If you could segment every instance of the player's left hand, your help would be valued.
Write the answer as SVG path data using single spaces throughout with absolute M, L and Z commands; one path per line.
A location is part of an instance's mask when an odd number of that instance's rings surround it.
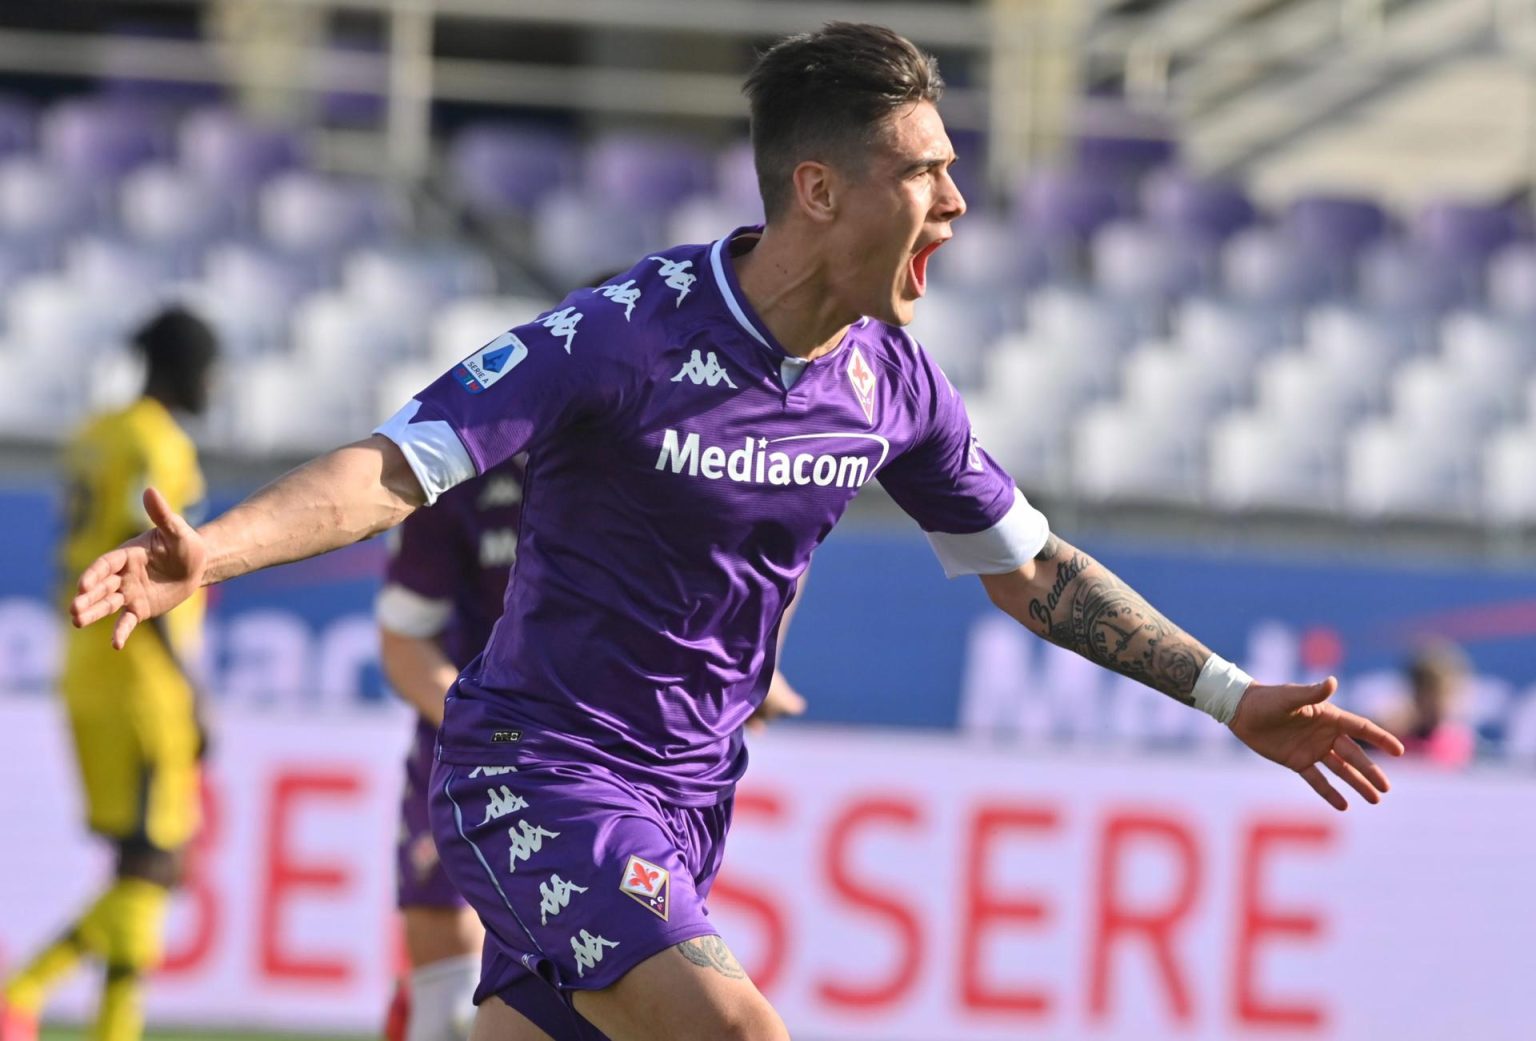
M 768 723 L 785 716 L 799 716 L 806 710 L 807 704 L 806 699 L 794 689 L 780 671 L 776 670 L 773 676 L 768 690 L 763 701 L 748 720 L 747 727 L 754 731 L 761 731 Z
M 1404 747 L 1398 739 L 1366 718 L 1343 710 L 1328 702 L 1339 686 L 1333 676 L 1315 684 L 1249 685 L 1229 726 L 1236 736 L 1257 753 L 1300 774 L 1321 797 L 1337 810 L 1347 810 L 1347 801 L 1318 768 L 1321 764 L 1356 790 L 1368 803 L 1377 804 L 1390 786 L 1385 772 L 1372 761 L 1358 742 L 1364 741 L 1393 756 L 1403 755 Z

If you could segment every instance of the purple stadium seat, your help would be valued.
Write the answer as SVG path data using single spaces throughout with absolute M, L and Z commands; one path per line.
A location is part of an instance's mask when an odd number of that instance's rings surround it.
M 178 152 L 182 165 L 209 183 L 253 189 L 275 174 L 298 165 L 301 155 L 300 145 L 294 133 L 284 128 L 254 122 L 228 108 L 210 107 L 193 112 L 182 121 L 178 130 Z
M 1322 249 L 1342 255 L 1346 262 L 1366 246 L 1383 235 L 1387 229 L 1387 218 L 1381 207 L 1371 200 L 1344 196 L 1318 195 L 1301 197 L 1292 202 L 1284 217 L 1284 228 L 1304 246 Z
M 1103 225 L 1128 212 L 1111 180 L 1087 170 L 1064 167 L 1047 167 L 1030 171 L 1017 186 L 1017 209 L 1026 227 L 1043 238 L 1085 240 Z
M 1073 119 L 1075 165 L 1121 182 L 1134 180 L 1147 171 L 1174 161 L 1178 149 L 1174 129 L 1165 119 L 1150 113 L 1129 108 L 1121 103 L 1102 98 L 1091 98 L 1082 102 Z
M 1198 244 L 1146 224 L 1132 221 L 1117 221 L 1106 225 L 1095 234 L 1091 247 L 1096 287 L 1110 296 L 1132 303 L 1156 303 L 1179 296 L 1198 287 L 1204 262 Z
M 1417 314 L 1435 314 L 1456 306 L 1466 300 L 1469 287 L 1462 268 L 1406 241 L 1389 240 L 1379 242 L 1364 251 L 1359 259 L 1358 278 L 1360 296 L 1368 305 L 1387 312 Z
M 117 100 L 86 98 L 61 102 L 44 114 L 41 125 L 41 148 L 50 163 L 68 175 L 84 181 L 114 180 L 146 161 L 168 155 L 169 137 L 161 117 L 154 109 Z
M 1177 167 L 1163 167 L 1149 175 L 1142 184 L 1141 195 L 1144 212 L 1152 222 L 1164 228 L 1187 236 L 1219 241 L 1227 238 L 1239 229 L 1253 222 L 1255 215 L 1254 205 L 1236 183 L 1216 179 L 1199 177 Z
M 122 225 L 132 236 L 145 242 L 171 247 L 202 245 L 231 229 L 234 214 L 233 201 L 216 181 L 205 180 L 181 168 L 162 164 L 149 164 L 135 171 L 124 180 L 119 194 Z
M 302 171 L 292 171 L 277 176 L 263 189 L 260 199 L 260 220 L 262 229 L 268 240 L 281 249 L 300 254 L 331 254 L 362 243 L 388 230 L 391 220 L 390 204 L 378 185 L 368 182 L 329 177 Z
M 1517 244 L 1505 248 L 1491 258 L 1487 268 L 1487 299 L 1493 309 L 1504 315 L 1521 318 L 1536 318 L 1536 247 L 1528 244 Z
M 0 156 L 26 151 L 33 146 L 36 130 L 36 116 L 31 106 L 18 99 L 0 96 Z
M 1521 230 L 1519 216 L 1508 207 L 1469 204 L 1446 200 L 1439 200 L 1427 204 L 1418 215 L 1414 229 L 1416 239 L 1448 261 L 1481 265 L 1494 253 L 1517 238 Z
M 955 226 L 955 236 L 941 248 L 930 265 L 930 276 L 937 285 L 1015 292 L 1030 289 L 1043 283 L 1049 274 L 1048 258 L 1042 244 L 1007 223 L 982 215 L 969 215 Z
M 1236 233 L 1224 246 L 1221 263 L 1223 283 L 1230 294 L 1247 302 L 1288 306 L 1299 306 L 1318 300 L 1335 288 L 1337 274 L 1328 263 L 1320 261 L 1316 253 L 1282 230 L 1266 227 L 1250 227 Z
M 484 215 L 529 212 L 548 194 L 574 183 L 578 169 L 576 149 L 570 140 L 554 131 L 510 123 L 472 125 L 458 134 L 450 145 L 448 160 L 451 180 L 458 194 L 476 211 Z
M 714 172 L 711 157 L 688 139 L 624 132 L 601 136 L 589 146 L 584 163 L 584 186 L 599 199 L 622 206 L 669 209 L 691 195 L 711 191 Z
M 716 193 L 721 200 L 737 210 L 755 213 L 761 216 L 762 206 L 751 142 L 744 139 L 724 148 L 716 157 L 715 166 Z

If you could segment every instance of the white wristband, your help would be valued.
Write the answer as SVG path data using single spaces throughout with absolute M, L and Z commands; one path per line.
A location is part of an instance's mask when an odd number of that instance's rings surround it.
M 1252 677 L 1232 663 L 1213 653 L 1202 667 L 1192 693 L 1195 707 L 1207 713 L 1223 724 L 1228 724 L 1234 716 L 1242 696 L 1253 681 Z

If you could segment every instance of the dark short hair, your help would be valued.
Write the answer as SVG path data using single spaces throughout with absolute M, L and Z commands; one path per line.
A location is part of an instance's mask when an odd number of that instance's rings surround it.
M 935 59 L 895 32 L 880 26 L 832 21 L 815 33 L 793 35 L 778 42 L 761 55 L 742 88 L 749 100 L 754 158 L 765 214 L 770 220 L 789 203 L 794 167 L 806 160 L 832 161 L 857 169 L 884 120 L 899 108 L 922 101 L 937 102 L 944 86 Z
M 185 307 L 172 304 L 153 315 L 132 334 L 132 342 L 145 356 L 149 380 L 165 379 L 188 369 L 200 373 L 215 361 L 218 353 L 218 336 L 206 321 Z

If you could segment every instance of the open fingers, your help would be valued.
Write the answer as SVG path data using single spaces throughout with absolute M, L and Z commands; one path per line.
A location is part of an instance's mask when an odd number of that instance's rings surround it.
M 1378 804 L 1382 799 L 1381 793 L 1362 774 L 1357 768 L 1345 760 L 1336 752 L 1330 749 L 1323 757 L 1321 761 L 1329 770 L 1352 787 L 1357 793 L 1369 803 Z
M 1334 788 L 1315 764 L 1298 771 L 1300 775 L 1313 789 L 1319 795 L 1332 806 L 1339 811 L 1347 810 L 1347 802 L 1341 793 Z
M 70 606 L 72 620 L 77 627 L 85 627 L 117 611 L 125 602 L 120 590 L 122 581 L 119 576 L 113 575 L 88 593 L 75 597 Z
M 138 624 L 139 619 L 132 611 L 124 610 L 120 616 L 114 628 L 112 642 L 115 649 L 121 650 L 124 646 L 131 633 Z
M 1341 735 L 1334 743 L 1333 751 L 1355 768 L 1379 791 L 1384 793 L 1390 791 L 1390 783 L 1384 770 L 1372 760 L 1366 752 L 1350 737 Z
M 1404 747 L 1400 740 L 1378 725 L 1363 717 L 1347 712 L 1341 712 L 1341 720 L 1344 732 L 1352 738 L 1364 741 L 1393 756 L 1401 756 L 1404 752 Z
M 77 585 L 78 592 L 83 595 L 87 594 L 104 580 L 121 572 L 127 560 L 127 553 L 121 547 L 100 556 L 82 573 Z

